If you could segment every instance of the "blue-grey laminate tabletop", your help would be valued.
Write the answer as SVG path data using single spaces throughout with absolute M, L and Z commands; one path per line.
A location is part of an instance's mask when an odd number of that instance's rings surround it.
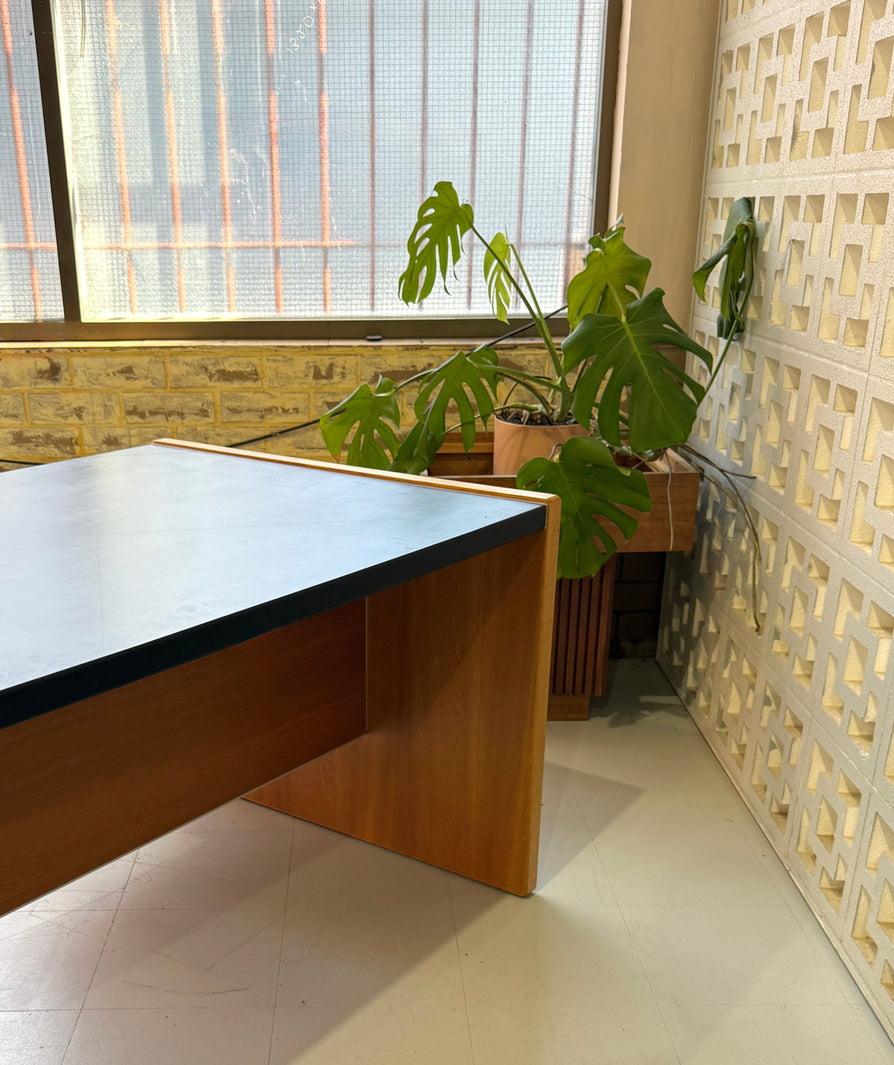
M 2 474 L 0 478 L 0 525 L 4 544 L 0 562 L 0 727 L 4 727 L 194 659 L 490 550 L 545 528 L 544 505 L 490 495 L 258 459 L 240 452 L 208 452 L 156 444 Z

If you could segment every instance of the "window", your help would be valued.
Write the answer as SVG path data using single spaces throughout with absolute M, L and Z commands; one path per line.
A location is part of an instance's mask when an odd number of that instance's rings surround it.
M 347 323 L 410 321 L 416 336 L 441 320 L 490 318 L 480 261 L 471 260 L 447 294 L 410 311 L 397 299 L 397 286 L 416 209 L 438 179 L 451 180 L 487 230 L 503 229 L 518 244 L 543 302 L 561 305 L 567 273 L 577 268 L 593 225 L 595 157 L 600 122 L 607 0 L 73 0 L 35 1 L 32 15 L 28 0 L 2 0 L 6 100 L 1 100 L 0 319 L 43 325 L 34 335 L 51 335 L 54 321 L 61 336 L 111 336 L 140 322 L 140 335 L 200 335 L 214 335 L 214 324 L 241 323 L 241 335 L 262 335 L 261 325 L 303 323 L 308 335 L 347 335 Z
M 0 290 L 0 319 L 60 319 L 63 313 L 46 150 L 37 77 L 37 65 L 30 8 L 19 0 L 0 0 L 4 57 L 2 91 L 4 95 L 0 103 Z

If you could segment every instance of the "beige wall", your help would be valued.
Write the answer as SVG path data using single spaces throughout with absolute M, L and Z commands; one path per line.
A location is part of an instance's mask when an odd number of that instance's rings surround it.
M 650 282 L 665 289 L 667 309 L 680 324 L 688 322 L 692 301 L 691 275 L 698 249 L 698 231 L 718 15 L 718 0 L 628 0 L 624 6 L 609 218 L 624 214 L 629 245 L 654 261 Z

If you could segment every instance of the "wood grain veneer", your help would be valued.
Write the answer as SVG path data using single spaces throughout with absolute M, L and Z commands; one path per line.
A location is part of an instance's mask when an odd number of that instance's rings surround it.
M 668 451 L 659 458 L 637 466 L 645 475 L 652 502 L 652 510 L 645 514 L 628 507 L 620 508 L 637 520 L 638 526 L 632 537 L 618 544 L 618 553 L 669 551 L 685 551 L 691 549 L 694 539 L 696 506 L 701 474 L 675 451 Z M 454 441 L 452 450 L 442 461 L 439 457 L 432 467 L 433 474 L 459 484 L 476 484 L 483 487 L 509 489 L 517 483 L 514 476 L 493 474 L 487 471 L 488 460 L 492 457 L 492 441 L 485 440 L 480 451 L 477 443 L 471 459 L 463 466 L 463 456 L 457 452 L 462 447 Z M 614 537 L 619 530 L 612 522 L 605 525 Z
M 439 488 L 449 488 L 455 491 L 487 495 L 531 503 L 542 504 L 546 496 L 540 493 L 517 489 L 514 477 L 506 485 L 495 482 L 492 476 L 481 479 L 481 483 L 475 483 L 476 478 L 470 478 L 467 484 L 463 478 L 439 479 L 418 475 L 287 456 L 165 438 L 159 438 L 152 442 L 157 445 L 256 460 L 323 470 L 329 473 L 414 484 L 422 487 Z
M 365 610 L 362 600 L 122 687 L 0 730 L 0 913 L 4 913 L 204 813 L 358 735 L 364 730 Z
M 478 554 L 362 598 L 102 692 L 10 724 L 0 734 L 0 913 L 20 905 L 246 792 L 268 785 L 255 796 L 275 807 L 521 895 L 535 886 L 559 508 L 558 498 L 505 489 L 458 484 L 170 441 L 171 445 L 263 462 L 283 462 L 354 476 L 413 482 L 431 489 L 537 504 L 531 532 L 502 544 L 505 533 L 476 540 Z M 487 528 L 497 503 L 482 499 L 480 528 Z
M 557 498 L 506 487 L 434 480 L 406 475 L 165 440 L 156 443 L 333 470 L 354 476 L 376 477 L 542 504 L 548 512 L 544 530 L 367 598 L 367 734 L 248 796 L 255 801 L 520 895 L 530 894 L 536 883 L 540 812 L 560 503 Z
M 558 500 L 549 496 L 547 530 L 368 598 L 367 609 L 367 681 L 368 733 L 254 793 L 250 798 L 281 810 L 523 896 L 534 890 L 536 877 L 558 526 Z
M 679 551 L 690 550 L 694 541 L 696 508 L 701 474 L 676 452 L 668 450 L 659 458 L 638 466 L 646 477 L 652 502 L 652 510 L 646 515 L 625 507 L 620 508 L 635 518 L 639 524 L 633 536 L 618 546 L 621 553 L 640 552 Z

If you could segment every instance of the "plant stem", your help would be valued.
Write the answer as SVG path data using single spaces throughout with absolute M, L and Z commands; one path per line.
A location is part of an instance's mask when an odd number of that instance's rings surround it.
M 536 320 L 532 318 L 532 320 L 507 332 L 492 340 L 485 341 L 469 351 L 468 354 L 472 354 L 506 341 L 527 331 L 536 325 Z M 434 371 L 437 367 L 420 371 L 395 385 L 395 393 L 423 379 Z M 562 306 L 543 316 L 544 321 L 552 318 L 566 310 L 568 305 Z M 505 375 L 504 369 L 499 367 L 499 374 Z M 311 422 L 306 424 L 315 424 Z
M 520 298 L 537 329 L 547 349 L 557 377 L 562 375 L 561 363 L 546 325 L 543 314 L 540 310 L 526 274 L 516 252 L 516 258 L 522 275 L 528 288 L 527 294 L 518 282 L 503 259 L 497 255 L 490 243 L 473 225 L 471 229 L 474 234 L 490 253 L 503 271 L 510 284 Z M 514 245 L 510 246 L 515 253 Z
M 507 403 L 495 408 L 495 412 L 500 412 L 508 410 L 521 410 L 530 413 L 535 413 L 542 410 L 542 405 L 540 404 L 535 405 L 519 403 Z
M 745 324 L 744 318 L 738 317 L 735 321 L 722 352 L 716 362 L 705 388 L 705 396 L 708 393 L 714 381 L 726 358 L 734 338 L 737 333 L 744 334 Z M 741 305 L 743 309 L 747 307 L 753 285 L 753 277 L 745 292 Z
M 724 347 L 713 368 L 708 381 L 705 386 L 705 396 L 710 390 L 712 385 L 724 362 L 733 341 L 732 333 L 727 339 Z
M 557 377 L 562 377 L 562 370 L 561 361 L 545 322 L 536 294 L 515 246 L 511 245 L 519 270 L 525 282 L 536 312 L 536 323 L 549 353 Z
M 737 471 L 728 471 L 687 444 L 681 444 L 679 450 L 689 454 L 705 466 L 725 477 L 726 485 L 703 470 L 710 481 L 729 497 L 733 499 L 734 510 L 744 519 L 752 544 L 751 567 L 752 572 L 751 589 L 751 604 L 753 624 L 757 633 L 761 635 L 762 627 L 758 607 L 758 590 L 759 568 L 762 558 L 759 533 L 744 496 L 732 479 L 737 476 L 751 477 L 753 475 L 744 475 Z
M 510 371 L 501 368 L 501 375 L 514 382 L 513 387 L 519 385 L 525 388 L 536 398 L 542 409 L 547 410 L 551 409 L 553 404 L 549 403 L 545 398 L 531 383 L 520 376 L 516 376 Z

